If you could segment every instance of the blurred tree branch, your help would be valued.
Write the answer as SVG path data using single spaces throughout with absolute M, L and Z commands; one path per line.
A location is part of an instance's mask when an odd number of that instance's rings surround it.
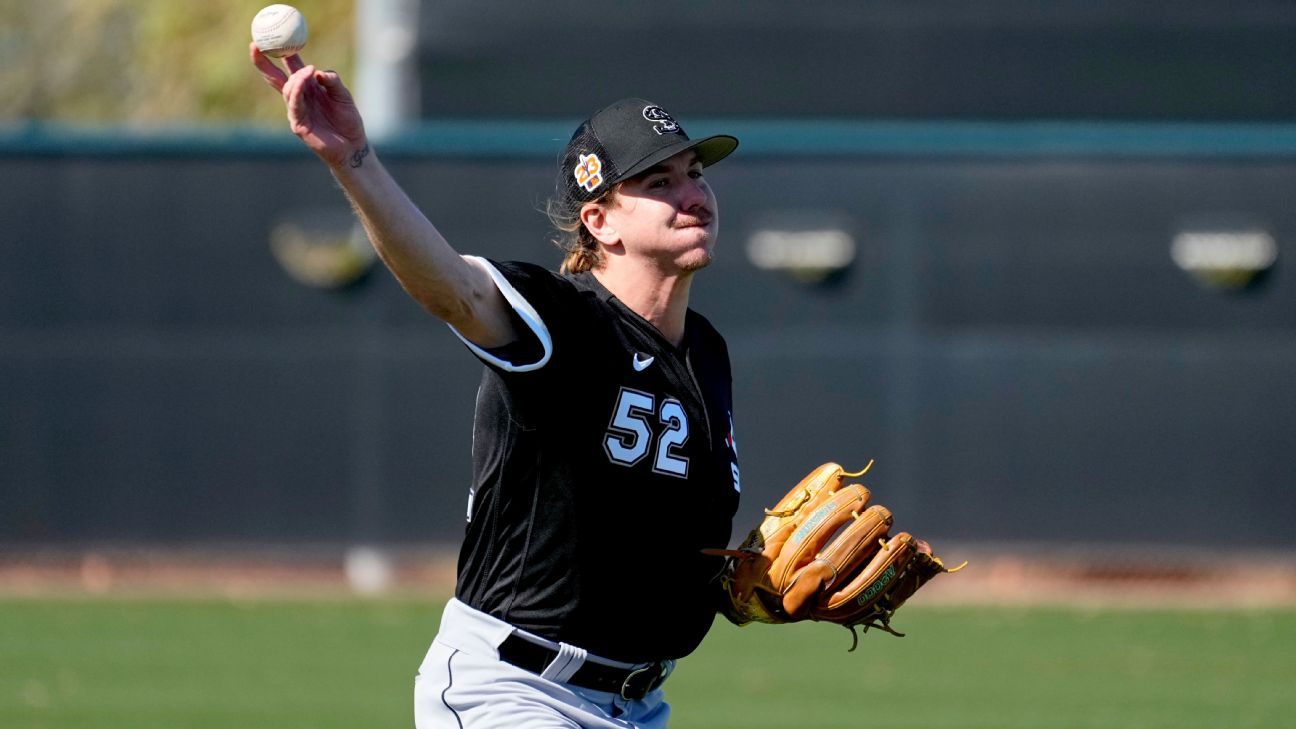
M 42 121 L 139 126 L 211 123 L 271 125 L 282 122 L 285 113 L 277 95 L 266 87 L 247 59 L 250 20 L 268 0 L 209 0 L 194 3 L 171 0 L 0 0 L 0 121 Z M 309 20 L 310 40 L 303 56 L 307 62 L 340 71 L 348 79 L 354 60 L 354 0 L 292 0 Z

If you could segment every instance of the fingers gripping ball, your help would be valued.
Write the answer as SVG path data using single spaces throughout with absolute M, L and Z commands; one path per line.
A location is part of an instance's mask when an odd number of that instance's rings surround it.
M 891 616 L 914 593 L 935 575 L 963 568 L 947 569 L 928 544 L 905 532 L 888 537 L 894 515 L 882 505 L 868 505 L 872 492 L 860 483 L 847 484 L 848 479 L 861 477 L 873 463 L 861 471 L 849 474 L 836 463 L 823 464 L 800 481 L 764 518 L 737 550 L 714 550 L 729 557 L 722 583 L 727 601 L 722 607 L 728 619 L 739 625 L 755 622 L 782 623 L 809 619 L 837 623 L 854 630 L 855 626 L 874 627 L 901 636 L 890 625 Z
M 264 8 L 257 13 L 251 24 L 252 39 L 260 51 L 266 55 L 278 58 L 292 55 L 300 51 L 306 45 L 308 34 L 307 25 L 303 15 L 294 7 L 283 4 L 274 4 Z

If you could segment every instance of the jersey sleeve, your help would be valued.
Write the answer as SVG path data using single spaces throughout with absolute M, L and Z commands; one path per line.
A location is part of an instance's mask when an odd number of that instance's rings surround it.
M 492 349 L 484 348 L 469 340 L 451 325 L 451 330 L 486 365 L 503 372 L 529 372 L 542 369 L 551 361 L 554 351 L 554 330 L 551 323 L 557 319 L 562 296 L 557 277 L 541 267 L 530 264 L 507 262 L 497 262 L 474 256 L 465 256 L 466 260 L 486 271 L 511 308 L 515 323 L 519 324 L 519 332 L 523 339 L 505 347 Z

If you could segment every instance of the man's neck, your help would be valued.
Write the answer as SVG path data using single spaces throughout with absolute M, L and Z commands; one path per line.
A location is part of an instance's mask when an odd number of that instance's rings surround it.
M 688 306 L 689 294 L 693 273 L 687 272 L 664 276 L 650 269 L 608 266 L 591 271 L 596 279 L 625 305 L 657 328 L 668 341 L 677 347 L 682 343 Z

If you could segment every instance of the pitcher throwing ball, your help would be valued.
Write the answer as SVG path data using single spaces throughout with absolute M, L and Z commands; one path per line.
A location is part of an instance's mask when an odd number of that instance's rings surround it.
M 731 154 L 739 142 L 726 134 L 692 141 L 672 114 L 646 99 L 624 99 L 598 111 L 578 127 L 561 158 L 549 213 L 565 256 L 559 274 L 528 263 L 492 261 L 455 252 L 379 163 L 366 138 L 361 117 L 339 76 L 286 56 L 287 72 L 253 46 L 251 59 L 268 83 L 283 94 L 292 131 L 324 161 L 351 201 L 376 251 L 412 298 L 447 325 L 485 366 L 476 404 L 472 455 L 474 472 L 456 590 L 415 683 L 415 717 L 418 728 L 666 727 L 669 711 L 661 690 L 677 661 L 698 647 L 719 610 L 736 625 L 816 620 L 902 635 L 890 622 L 894 614 L 924 583 L 949 570 L 926 542 L 904 531 L 890 536 L 893 517 L 856 478 L 863 476 L 830 462 L 814 470 L 773 507 L 736 550 L 727 550 L 740 490 L 728 354 L 723 338 L 687 304 L 695 275 L 712 260 L 718 229 L 718 206 L 703 169 Z
M 670 112 L 645 99 L 623 99 L 597 112 L 577 129 L 563 156 L 549 212 L 566 255 L 558 274 L 536 265 L 463 256 L 449 245 L 386 171 L 367 140 L 360 115 L 340 77 L 288 55 L 285 71 L 252 46 L 252 62 L 285 100 L 291 129 L 328 167 L 352 203 L 376 251 L 411 297 L 447 324 L 484 366 L 474 421 L 473 478 L 456 592 L 416 679 L 415 722 L 418 727 L 666 727 L 669 711 L 661 690 L 677 660 L 695 650 L 710 627 L 723 594 L 718 580 L 726 560 L 702 550 L 728 545 L 740 487 L 732 420 L 730 364 L 724 339 L 688 303 L 694 276 L 711 262 L 719 225 L 718 206 L 703 169 L 729 155 L 739 143 L 731 135 L 692 140 Z

